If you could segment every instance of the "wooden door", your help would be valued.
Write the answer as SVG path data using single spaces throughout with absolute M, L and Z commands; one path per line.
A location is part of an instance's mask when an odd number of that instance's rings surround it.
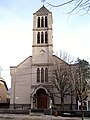
M 45 95 L 40 95 L 38 98 L 38 108 L 41 109 L 47 109 L 47 96 Z

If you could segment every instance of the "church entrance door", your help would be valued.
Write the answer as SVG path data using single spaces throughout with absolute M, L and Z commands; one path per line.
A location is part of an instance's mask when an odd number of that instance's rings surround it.
M 42 95 L 38 97 L 38 108 L 42 109 L 46 109 L 47 107 L 47 96 L 46 95 Z
M 46 90 L 40 89 L 37 91 L 37 108 L 40 109 L 47 109 L 47 99 L 48 97 L 45 91 Z

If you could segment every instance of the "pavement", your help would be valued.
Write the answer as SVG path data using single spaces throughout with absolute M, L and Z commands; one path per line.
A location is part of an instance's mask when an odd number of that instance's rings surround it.
M 81 118 L 74 117 L 70 118 L 72 117 L 65 117 L 57 116 L 55 117 L 56 116 L 45 115 L 41 115 L 37 114 L 39 115 L 35 114 L 37 115 L 33 114 L 28 115 L 22 114 L 0 114 L 0 120 L 81 120 Z

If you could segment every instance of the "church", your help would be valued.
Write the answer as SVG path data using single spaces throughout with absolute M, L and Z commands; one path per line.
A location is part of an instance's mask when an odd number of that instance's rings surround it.
M 32 56 L 30 56 L 20 63 L 19 65 L 10 67 L 11 83 L 11 96 L 10 103 L 11 107 L 16 107 L 14 108 L 23 107 L 33 109 L 48 109 L 52 103 L 53 100 L 53 106 L 59 106 L 60 104 L 60 99 L 55 97 L 54 98 L 52 94 L 55 92 L 55 89 L 49 80 L 49 72 L 52 66 L 52 61 L 57 61 L 60 63 L 65 62 L 59 58 L 55 55 L 53 55 L 53 38 L 52 31 L 53 33 L 52 25 L 53 23 L 52 12 L 51 12 L 44 6 L 42 6 L 39 10 L 34 13 L 33 14 L 33 35 L 32 52 Z M 70 107 L 71 101 L 71 100 L 68 95 L 68 98 L 65 99 L 65 104 Z M 76 101 L 74 98 L 73 105 L 75 109 Z

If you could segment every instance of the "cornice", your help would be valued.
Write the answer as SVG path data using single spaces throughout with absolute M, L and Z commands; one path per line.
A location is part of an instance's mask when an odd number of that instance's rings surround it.
M 48 30 L 52 30 L 52 28 L 48 28 L 42 27 L 44 28 L 39 27 L 41 28 L 34 28 L 33 31 L 40 31 L 44 30 L 44 31 Z
M 40 45 L 42 44 L 38 44 L 36 45 L 32 45 L 32 47 L 45 47 L 52 46 L 53 48 L 53 44 L 48 44 Z
M 38 64 L 35 63 L 31 65 L 34 66 L 52 66 L 52 63 L 36 63 Z

